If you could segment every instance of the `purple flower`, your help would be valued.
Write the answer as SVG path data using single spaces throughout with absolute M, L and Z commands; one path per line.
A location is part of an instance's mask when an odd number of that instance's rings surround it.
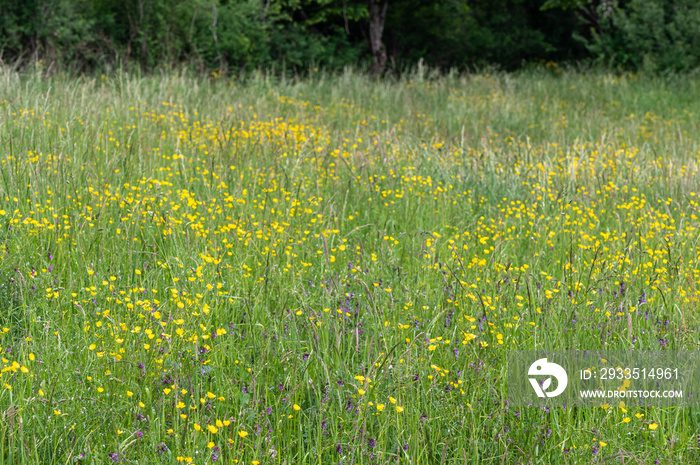
M 118 454 L 116 453 L 112 453 L 108 455 L 113 461 L 113 462 L 117 463 L 119 460 Z
M 369 439 L 369 444 L 370 448 L 374 448 L 376 444 L 374 439 L 372 438 Z

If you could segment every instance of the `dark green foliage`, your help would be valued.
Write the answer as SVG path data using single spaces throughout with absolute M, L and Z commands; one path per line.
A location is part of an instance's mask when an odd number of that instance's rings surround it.
M 598 6 L 597 12 L 600 19 L 598 30 L 593 31 L 591 39 L 585 41 L 590 52 L 597 58 L 607 64 L 635 70 L 654 71 L 686 71 L 700 66 L 700 6 L 696 0 L 632 0 L 621 5 L 614 1 L 604 2 Z
M 388 27 L 390 49 L 394 54 L 412 62 L 422 57 L 430 65 L 464 68 L 473 65 L 497 64 L 509 69 L 518 67 L 525 61 L 582 58 L 581 49 L 571 38 L 571 33 L 577 26 L 577 18 L 572 11 L 540 11 L 541 2 L 522 0 L 439 0 L 431 2 L 413 0 L 399 3 L 391 11 L 391 21 Z
M 367 46 L 369 15 L 366 0 L 0 0 L 0 62 L 23 65 L 40 61 L 46 68 L 91 71 L 117 66 L 151 69 L 185 64 L 203 71 L 263 68 L 303 73 L 314 67 L 337 69 L 350 65 L 364 67 L 372 60 Z M 413 65 L 421 59 L 432 67 L 466 69 L 493 63 L 507 70 L 544 60 L 567 61 L 591 58 L 619 68 L 653 70 L 689 70 L 700 64 L 700 8 L 695 0 L 390 0 L 383 40 L 394 70 Z

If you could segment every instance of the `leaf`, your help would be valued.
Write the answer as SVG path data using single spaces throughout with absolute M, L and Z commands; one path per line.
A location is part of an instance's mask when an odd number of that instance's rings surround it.
M 551 384 L 552 378 L 547 378 L 544 383 L 543 382 L 542 389 L 543 391 L 547 391 L 549 387 Z

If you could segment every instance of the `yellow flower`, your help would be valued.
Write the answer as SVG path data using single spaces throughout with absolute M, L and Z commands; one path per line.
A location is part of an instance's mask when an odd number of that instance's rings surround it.
M 627 423 L 631 421 L 629 417 L 626 417 L 621 420 L 625 423 Z
M 212 448 L 216 445 L 215 444 L 214 442 L 209 442 L 207 445 L 207 447 L 211 449 Z
M 295 403 L 293 407 L 295 411 L 297 411 L 301 409 L 302 408 L 298 405 L 296 404 Z
M 600 446 L 603 447 L 607 446 L 607 443 L 601 441 L 600 443 L 599 441 Z
M 380 412 L 382 412 L 384 409 L 385 405 L 380 403 L 381 404 L 377 404 L 376 409 Z
M 363 389 L 359 389 L 358 392 L 361 396 L 364 395 L 365 391 Z
M 397 400 L 394 398 L 390 396 L 389 399 L 392 404 L 396 404 Z
M 167 395 L 171 392 L 171 389 L 170 388 L 166 388 L 162 390 L 164 391 L 163 392 Z
M 658 424 L 657 423 L 653 423 L 649 425 L 649 429 L 652 430 L 654 430 L 658 428 Z
M 242 438 L 246 437 L 248 434 L 248 432 L 242 430 L 238 432 L 238 435 Z
M 400 406 L 396 406 L 396 412 L 400 413 L 404 411 L 404 408 Z
M 218 432 L 218 428 L 213 425 L 208 425 L 207 428 L 212 434 L 216 434 Z
M 126 395 L 130 397 L 133 396 L 133 392 L 132 391 L 128 391 L 128 389 L 126 394 L 128 394 Z

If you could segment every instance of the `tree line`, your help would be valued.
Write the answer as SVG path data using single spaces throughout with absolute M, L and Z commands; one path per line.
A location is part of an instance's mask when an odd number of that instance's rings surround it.
M 271 69 L 300 74 L 316 68 L 339 69 L 349 65 L 368 69 L 375 74 L 400 71 L 421 61 L 431 67 L 463 70 L 492 64 L 508 71 L 539 62 L 590 61 L 610 68 L 659 72 L 692 70 L 700 66 L 700 1 L 694 0 L 277 0 L 0 0 L 0 62 L 18 67 L 38 63 L 50 69 L 93 71 L 115 66 L 149 69 L 185 65 L 204 71 L 247 69 Z

